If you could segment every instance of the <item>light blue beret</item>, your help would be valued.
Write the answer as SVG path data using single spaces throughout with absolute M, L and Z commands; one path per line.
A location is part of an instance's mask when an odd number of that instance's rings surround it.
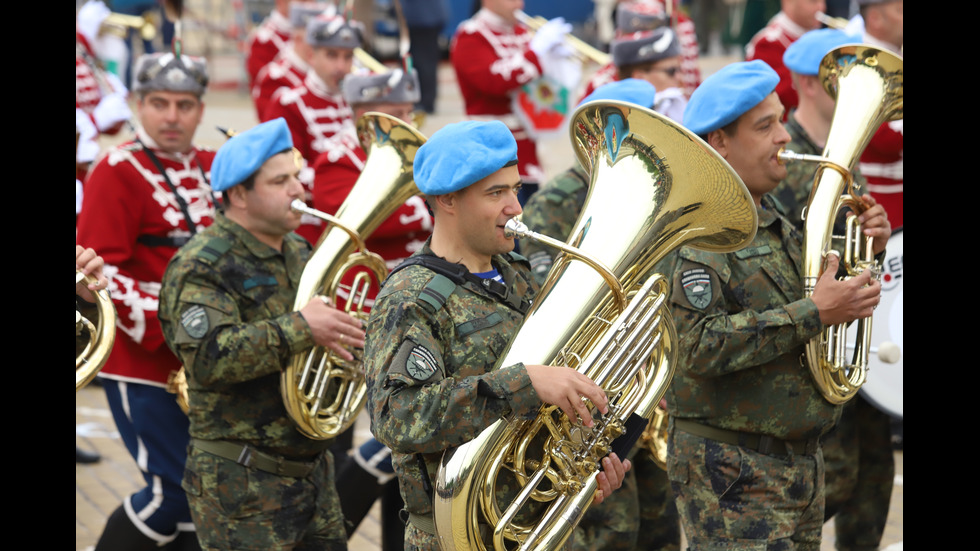
M 271 157 L 283 151 L 291 149 L 293 145 L 288 126 L 284 119 L 280 117 L 260 124 L 232 137 L 219 148 L 214 158 L 211 169 L 211 186 L 213 191 L 218 192 L 224 191 L 242 182 L 255 172 Z
M 729 64 L 707 78 L 693 92 L 684 112 L 683 119 L 684 126 L 697 135 L 702 136 L 727 125 L 757 105 L 773 92 L 780 79 L 777 73 L 761 59 L 747 62 L 738 62 Z
M 824 28 L 806 32 L 789 46 L 783 56 L 783 61 L 787 68 L 798 74 L 814 76 L 818 74 L 821 61 L 826 54 L 842 45 L 862 42 L 862 37 L 851 35 L 839 29 Z
M 654 85 L 643 79 L 629 78 L 605 84 L 597 88 L 588 96 L 581 101 L 579 105 L 592 101 L 611 100 L 629 102 L 645 108 L 653 108 L 656 91 Z
M 512 133 L 505 124 L 499 121 L 465 121 L 446 125 L 431 136 L 417 151 L 413 166 L 415 182 L 420 191 L 427 195 L 441 195 L 462 189 L 517 161 L 517 145 Z

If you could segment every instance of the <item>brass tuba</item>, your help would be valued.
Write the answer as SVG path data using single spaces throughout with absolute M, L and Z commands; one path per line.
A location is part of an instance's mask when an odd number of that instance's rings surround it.
M 82 346 L 81 350 L 76 352 L 76 392 L 88 384 L 103 366 L 112 350 L 115 336 L 116 312 L 107 288 L 93 293 L 96 299 L 96 308 L 99 318 L 94 322 L 86 318 L 76 307 L 76 348 Z M 87 284 L 94 283 L 95 279 L 84 274 L 76 268 L 76 285 L 83 282 Z
M 874 134 L 883 123 L 903 118 L 903 58 L 874 46 L 862 45 L 843 45 L 822 58 L 819 76 L 825 89 L 837 100 L 827 143 L 821 156 L 798 155 L 790 152 L 780 153 L 781 160 L 799 160 L 819 163 L 805 213 L 803 253 L 804 296 L 810 296 L 821 274 L 825 256 L 831 253 L 834 224 L 843 209 L 851 209 L 857 216 L 867 209 L 863 201 L 853 190 L 852 169 Z M 871 344 L 872 316 L 851 323 L 853 343 L 849 343 L 848 327 L 844 324 L 824 328 L 820 335 L 807 342 L 805 358 L 816 385 L 826 399 L 835 405 L 851 400 L 865 381 Z M 840 265 L 847 270 L 846 278 L 855 277 L 865 270 L 870 270 L 877 279 L 882 268 L 875 262 L 871 239 L 863 236 L 856 215 L 847 219 Z
M 336 300 L 342 278 L 351 268 L 362 267 L 368 270 L 358 274 L 345 301 L 348 313 L 366 322 L 368 315 L 363 311 L 364 301 L 373 285 L 375 289 L 387 275 L 386 263 L 380 256 L 367 250 L 363 240 L 409 198 L 419 192 L 414 182 L 413 165 L 415 153 L 427 138 L 398 118 L 370 111 L 357 121 L 359 139 L 368 153 L 364 168 L 354 187 L 334 216 L 309 208 L 301 200 L 294 201 L 293 208 L 333 223 L 323 234 L 302 274 L 294 304 L 294 311 L 303 308 L 315 297 L 322 295 Z M 350 362 L 338 357 L 329 349 L 317 346 L 307 353 L 294 355 L 281 375 L 281 390 L 286 410 L 302 433 L 311 439 L 324 440 L 336 437 L 354 422 L 366 398 L 366 385 L 360 353 L 352 350 L 355 360 Z
M 435 482 L 434 522 L 443 550 L 557 549 L 567 540 L 594 498 L 601 461 L 628 420 L 648 422 L 673 376 L 676 337 L 671 316 L 665 305 L 669 282 L 651 269 L 670 251 L 687 243 L 718 252 L 737 249 L 754 238 L 758 219 L 751 196 L 735 172 L 710 146 L 666 117 L 626 102 L 602 101 L 582 105 L 571 119 L 571 138 L 581 165 L 592 175 L 585 207 L 517 334 L 496 366 L 518 363 L 562 365 L 582 371 L 603 388 L 609 398 L 609 414 L 598 415 L 592 430 L 564 416 L 557 407 L 544 404 L 534 420 L 498 420 L 473 440 L 444 453 Z M 522 232 L 552 245 L 557 240 Z M 498 500 L 498 495 L 509 492 L 513 501 Z

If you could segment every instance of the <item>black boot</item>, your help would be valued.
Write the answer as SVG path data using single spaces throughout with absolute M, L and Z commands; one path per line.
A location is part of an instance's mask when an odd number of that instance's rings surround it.
M 401 520 L 401 511 L 404 507 L 397 478 L 384 485 L 381 500 L 381 521 L 382 551 L 404 551 L 404 544 L 405 523 Z
M 343 461 L 337 461 L 336 478 L 336 486 L 344 518 L 348 537 L 354 533 L 361 522 L 367 515 L 374 503 L 381 495 L 383 486 L 379 484 L 376 476 L 365 470 L 352 458 L 346 456 Z
M 101 455 L 95 452 L 91 452 L 84 450 L 80 448 L 76 444 L 76 463 L 87 464 L 98 463 L 101 459 Z
M 143 534 L 131 521 L 121 504 L 112 514 L 107 521 L 101 536 L 93 551 L 116 551 L 120 550 L 135 551 L 152 551 L 158 548 L 157 542 Z

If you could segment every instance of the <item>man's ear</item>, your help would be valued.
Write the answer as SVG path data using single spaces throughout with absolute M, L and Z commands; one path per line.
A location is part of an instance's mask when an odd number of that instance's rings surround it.
M 242 185 L 236 185 L 224 191 L 224 194 L 227 199 L 229 204 L 226 206 L 231 206 L 235 208 L 244 208 L 245 200 L 245 193 L 246 191 Z
M 723 158 L 727 159 L 729 151 L 728 152 L 729 142 L 728 136 L 722 129 L 718 129 L 709 133 L 707 139 L 708 144 L 720 154 Z
M 432 197 L 437 205 L 438 205 L 440 209 L 451 213 L 455 211 L 457 195 L 456 192 L 451 192 Z

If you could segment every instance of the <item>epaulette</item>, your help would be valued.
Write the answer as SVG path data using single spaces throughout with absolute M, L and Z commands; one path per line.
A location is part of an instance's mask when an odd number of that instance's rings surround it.
M 434 313 L 443 307 L 458 285 L 449 278 L 444 275 L 437 273 L 427 282 L 418 295 L 419 300 L 431 307 Z
M 232 244 L 229 240 L 219 237 L 214 237 L 205 243 L 198 253 L 201 260 L 210 265 L 215 263 L 217 260 L 231 249 Z

